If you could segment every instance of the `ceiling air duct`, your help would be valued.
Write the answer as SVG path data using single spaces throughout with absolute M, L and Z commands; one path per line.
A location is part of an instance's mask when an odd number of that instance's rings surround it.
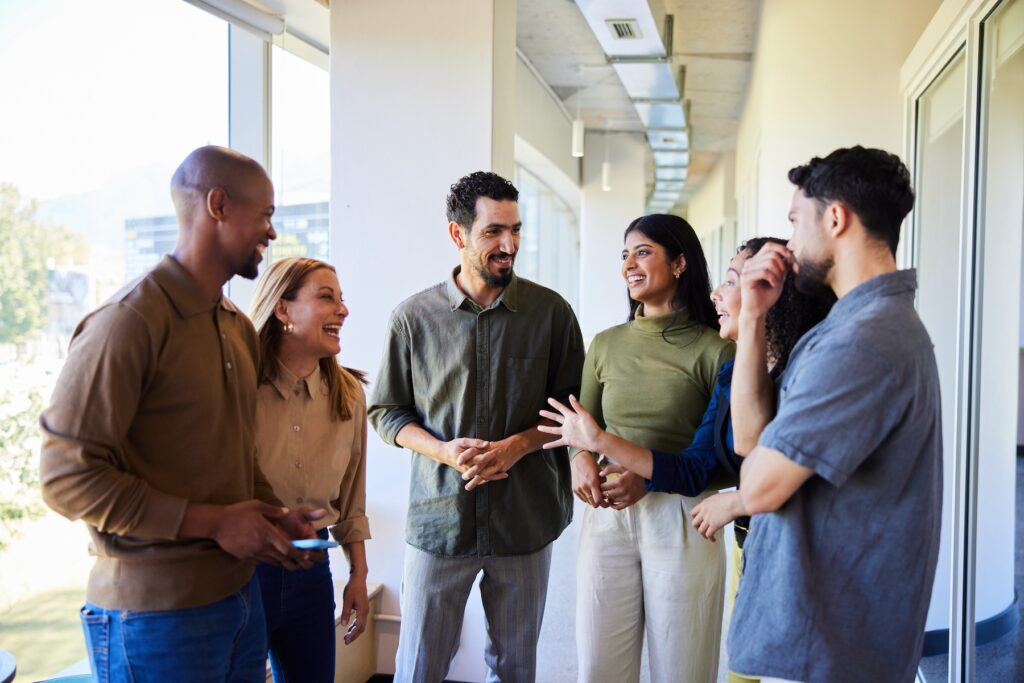
M 667 211 L 677 204 L 688 174 L 689 162 L 689 133 L 686 109 L 683 100 L 685 70 L 672 61 L 672 15 L 666 14 L 660 0 L 575 0 L 577 4 L 632 101 L 646 132 L 655 163 L 655 187 L 648 200 L 648 211 Z

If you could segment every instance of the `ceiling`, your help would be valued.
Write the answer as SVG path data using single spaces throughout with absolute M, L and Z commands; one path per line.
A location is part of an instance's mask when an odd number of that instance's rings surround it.
M 680 202 L 686 204 L 724 153 L 734 148 L 740 117 L 750 79 L 761 4 L 760 0 L 662 0 L 666 13 L 674 16 L 672 60 L 685 68 L 684 98 L 689 101 L 690 167 Z M 572 114 L 578 108 L 589 129 L 641 132 L 643 128 L 630 99 L 574 0 L 517 0 L 517 45 Z M 640 5 L 648 0 L 634 0 Z

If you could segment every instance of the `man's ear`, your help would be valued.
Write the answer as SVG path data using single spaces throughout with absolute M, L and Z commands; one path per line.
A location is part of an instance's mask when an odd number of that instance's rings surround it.
M 467 231 L 456 221 L 450 221 L 448 227 L 450 236 L 453 242 L 460 250 L 465 248 L 465 239 Z
M 850 227 L 853 217 L 851 210 L 843 203 L 839 201 L 833 201 L 828 204 L 825 211 L 826 228 L 831 236 L 835 238 L 844 234 Z
M 218 222 L 223 220 L 226 215 L 228 199 L 227 194 L 223 188 L 218 187 L 214 187 L 206 194 L 206 210 L 211 217 Z

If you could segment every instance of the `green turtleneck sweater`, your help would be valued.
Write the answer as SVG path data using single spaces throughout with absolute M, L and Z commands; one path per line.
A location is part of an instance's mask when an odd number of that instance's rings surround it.
M 662 332 L 671 315 L 640 317 L 634 320 L 608 329 L 595 336 L 587 352 L 582 378 L 581 403 L 607 431 L 647 448 L 678 453 L 688 446 L 709 402 L 721 365 L 735 355 L 735 344 L 721 339 L 716 330 L 691 321 L 683 310 L 671 329 Z

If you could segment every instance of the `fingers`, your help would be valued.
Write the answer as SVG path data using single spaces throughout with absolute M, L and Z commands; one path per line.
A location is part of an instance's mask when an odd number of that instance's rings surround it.
M 602 478 L 606 478 L 610 474 L 615 474 L 619 475 L 626 474 L 629 470 L 617 464 L 610 463 L 601 470 L 600 475 Z
M 313 521 L 321 519 L 327 515 L 327 510 L 323 508 L 311 509 L 305 508 L 301 510 L 301 512 L 307 521 Z
M 461 449 L 471 448 L 482 449 L 486 449 L 490 447 L 490 442 L 488 441 L 474 438 L 464 437 L 459 437 L 452 440 L 453 444 Z
M 546 410 L 540 410 L 539 415 L 560 425 L 564 422 L 565 417 L 561 413 L 556 413 Z M 560 433 L 560 427 L 555 425 L 538 425 L 538 429 L 547 433 Z
M 270 519 L 276 519 L 288 515 L 289 509 L 286 507 L 275 506 L 258 500 L 253 500 L 251 503 L 251 507 L 260 514 Z
M 368 618 L 368 609 L 358 609 L 355 618 L 345 634 L 344 641 L 346 645 L 354 641 L 364 632 Z
M 550 413 L 550 411 L 543 411 L 551 414 L 549 415 L 543 415 L 557 422 L 562 422 L 562 418 L 571 414 L 574 411 L 553 397 L 549 397 L 547 401 L 549 405 L 553 407 L 560 414 L 555 417 L 555 413 Z M 572 401 L 572 397 L 570 397 L 570 402 Z
M 457 465 L 463 466 L 467 465 L 471 460 L 482 453 L 483 451 L 475 447 L 470 447 L 459 452 L 456 458 Z

